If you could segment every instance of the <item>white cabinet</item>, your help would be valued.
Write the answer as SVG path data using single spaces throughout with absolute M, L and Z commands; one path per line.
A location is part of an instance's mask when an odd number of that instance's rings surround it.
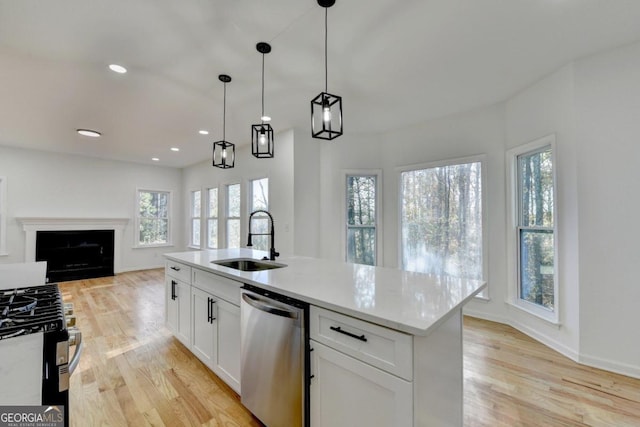
M 361 425 L 372 426 L 413 427 L 412 336 L 317 307 L 311 306 L 310 311 L 311 383 L 310 389 L 311 427 L 333 427 Z
M 230 291 L 234 286 L 239 294 L 241 283 L 222 278 L 218 281 L 215 275 L 206 275 L 206 280 L 200 280 L 202 271 L 195 269 L 194 274 L 194 284 L 191 291 L 191 297 L 193 328 L 193 340 L 191 349 L 194 354 L 234 390 L 240 394 L 240 307 L 222 298 L 221 293 L 226 298 L 235 299 L 229 295 L 235 295 Z
M 412 383 L 378 369 L 363 362 L 317 342 L 311 340 L 311 363 L 313 376 L 310 388 L 311 427 L 369 426 L 411 427 L 413 423 L 412 410 L 413 406 L 412 395 Z
M 166 292 L 165 321 L 167 326 L 172 332 L 182 343 L 188 347 L 191 345 L 191 286 L 189 281 L 191 272 L 190 267 L 175 263 L 168 263 L 167 266 L 165 279 L 166 283 Z

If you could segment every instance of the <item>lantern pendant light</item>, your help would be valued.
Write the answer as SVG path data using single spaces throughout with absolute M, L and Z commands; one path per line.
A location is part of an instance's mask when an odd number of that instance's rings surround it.
M 223 111 L 223 136 L 222 140 L 214 142 L 213 147 L 213 166 L 225 169 L 234 167 L 235 159 L 235 145 L 225 140 L 226 134 L 225 135 L 226 127 L 226 84 L 231 82 L 231 77 L 224 74 L 218 76 L 219 80 L 223 82 L 224 86 Z
M 256 45 L 257 51 L 262 54 L 262 104 L 261 123 L 252 125 L 252 155 L 258 158 L 270 158 L 274 157 L 274 146 L 273 129 L 271 125 L 264 122 L 270 121 L 270 117 L 264 115 L 264 56 L 271 51 L 271 46 L 267 43 L 261 42 Z
M 328 80 L 327 51 L 328 27 L 327 22 L 328 10 L 335 2 L 335 0 L 317 0 L 318 4 L 325 9 L 325 91 L 321 93 L 311 101 L 311 115 L 312 137 L 320 139 L 331 140 L 340 136 L 343 134 L 342 112 L 342 97 L 328 93 Z

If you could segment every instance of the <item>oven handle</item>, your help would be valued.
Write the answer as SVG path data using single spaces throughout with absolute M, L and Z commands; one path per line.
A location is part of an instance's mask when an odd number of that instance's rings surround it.
M 72 375 L 78 365 L 80 360 L 80 356 L 83 350 L 82 332 L 78 331 L 74 331 L 75 341 L 75 351 L 73 356 L 68 366 L 69 368 L 69 375 Z

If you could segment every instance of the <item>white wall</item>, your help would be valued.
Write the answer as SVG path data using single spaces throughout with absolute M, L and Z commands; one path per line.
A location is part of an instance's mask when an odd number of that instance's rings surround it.
M 23 262 L 25 258 L 25 234 L 16 217 L 116 218 L 130 218 L 124 232 L 122 244 L 121 269 L 125 271 L 158 267 L 164 264 L 162 254 L 177 248 L 160 248 L 134 249 L 134 220 L 137 188 L 173 191 L 174 244 L 183 241 L 181 227 L 175 225 L 183 223 L 181 211 L 178 207 L 181 203 L 181 171 L 177 169 L 103 160 L 92 158 L 4 147 L 0 147 L 0 175 L 7 177 L 7 246 L 8 256 L 0 257 L 0 262 Z
M 640 291 L 640 283 L 636 269 L 640 264 L 640 230 L 637 225 L 640 211 L 639 187 L 640 181 L 640 42 L 632 45 L 584 59 L 576 63 L 575 89 L 576 93 L 576 121 L 578 153 L 578 166 L 580 280 L 580 323 L 581 359 L 587 363 L 610 369 L 633 373 L 640 378 L 640 342 L 638 338 Z
M 183 169 L 182 191 L 186 198 L 181 211 L 184 218 L 189 218 L 189 202 L 190 192 L 199 189 L 204 192 L 208 188 L 219 187 L 219 197 L 224 197 L 224 186 L 228 184 L 242 183 L 242 198 L 241 209 L 243 213 L 241 224 L 241 244 L 245 246 L 248 229 L 248 190 L 249 180 L 269 177 L 269 209 L 274 218 L 276 250 L 283 254 L 293 254 L 294 250 L 293 238 L 294 234 L 294 177 L 293 130 L 275 134 L 274 157 L 259 159 L 254 157 L 251 153 L 250 145 L 236 148 L 236 159 L 234 168 L 224 169 L 213 167 L 210 160 Z M 182 225 L 183 245 L 187 246 L 189 235 L 189 221 L 184 221 Z

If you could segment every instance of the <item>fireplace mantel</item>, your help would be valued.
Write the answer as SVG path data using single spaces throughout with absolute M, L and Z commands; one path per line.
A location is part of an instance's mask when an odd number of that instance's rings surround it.
M 25 245 L 25 262 L 30 262 L 35 261 L 36 247 L 36 235 L 37 231 L 76 230 L 114 230 L 114 271 L 117 273 L 121 271 L 121 263 L 122 241 L 124 230 L 129 221 L 129 218 L 81 218 L 59 217 L 19 217 L 15 219 L 21 224 L 26 234 Z

